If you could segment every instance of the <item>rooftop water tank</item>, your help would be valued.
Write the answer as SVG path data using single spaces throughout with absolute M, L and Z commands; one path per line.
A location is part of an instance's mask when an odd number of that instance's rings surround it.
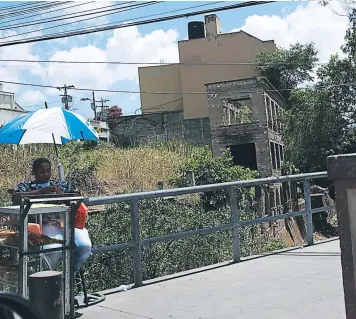
M 188 23 L 188 36 L 189 40 L 194 39 L 198 39 L 205 38 L 205 27 L 204 22 L 198 21 L 193 21 Z

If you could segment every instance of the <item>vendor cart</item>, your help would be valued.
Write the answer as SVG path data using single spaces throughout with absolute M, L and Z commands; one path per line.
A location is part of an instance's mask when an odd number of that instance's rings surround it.
M 61 265 L 59 269 L 61 281 L 59 298 L 56 302 L 61 309 L 61 318 L 74 318 L 74 269 L 73 252 L 75 248 L 74 235 L 74 216 L 84 197 L 67 195 L 53 195 L 46 197 L 31 196 L 23 198 L 20 206 L 0 207 L 0 291 L 6 291 L 18 293 L 23 297 L 32 301 L 30 297 L 35 294 L 32 290 L 37 289 L 29 284 L 29 276 L 40 277 L 44 271 L 53 270 L 47 257 L 48 253 L 59 252 L 61 256 Z M 51 238 L 42 234 L 43 218 L 61 223 L 62 233 L 62 239 Z M 52 307 L 54 306 L 41 304 L 40 307 Z M 47 247 L 56 244 L 54 248 Z

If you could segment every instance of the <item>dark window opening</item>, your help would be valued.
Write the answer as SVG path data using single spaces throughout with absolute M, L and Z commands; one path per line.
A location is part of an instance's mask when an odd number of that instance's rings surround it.
M 284 160 L 284 155 L 283 146 L 281 145 L 279 145 L 280 152 L 280 156 L 282 163 Z
M 273 169 L 277 169 L 276 156 L 275 148 L 275 144 L 271 142 L 270 143 L 271 155 L 272 161 L 272 165 Z
M 277 169 L 280 169 L 281 167 L 281 162 L 280 149 L 280 145 L 278 144 L 273 144 L 275 145 L 275 149 L 277 161 Z
M 248 168 L 252 170 L 257 170 L 256 148 L 254 143 L 248 143 L 250 144 L 235 145 L 229 146 L 233 160 L 234 165 L 241 166 Z

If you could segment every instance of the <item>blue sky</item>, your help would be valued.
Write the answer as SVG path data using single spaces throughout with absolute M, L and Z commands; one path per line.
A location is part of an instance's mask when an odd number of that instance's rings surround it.
M 194 17 L 111 31 L 69 38 L 65 40 L 40 42 L 35 44 L 14 46 L 0 49 L 0 58 L 37 60 L 39 59 L 147 62 L 158 62 L 162 59 L 166 62 L 178 62 L 177 41 L 185 39 L 187 35 L 187 22 L 197 20 L 203 21 L 203 15 Z M 316 3 L 282 1 L 274 3 L 216 13 L 222 22 L 222 32 L 228 32 L 240 28 L 264 40 L 273 38 L 278 45 L 286 47 L 295 42 L 315 42 L 320 54 L 320 59 L 324 61 L 333 53 L 337 52 L 343 41 L 343 37 L 347 24 L 347 19 L 332 12 L 343 9 L 339 7 L 322 7 Z M 108 66 L 96 65 L 92 67 L 85 65 L 57 65 L 0 62 L 0 80 L 33 83 L 58 86 L 63 84 L 94 89 L 106 89 L 140 91 L 137 79 L 137 66 Z M 102 18 L 44 31 L 44 34 L 115 22 L 128 21 L 139 17 L 197 6 L 203 6 L 199 8 L 189 9 L 174 14 L 233 4 L 238 2 L 221 2 L 214 5 L 214 2 L 170 1 L 138 9 L 119 13 Z M 43 107 L 45 101 L 49 102 L 50 106 L 60 105 L 59 91 L 10 85 L 4 84 L 4 90 L 14 91 L 18 102 L 25 108 L 32 110 Z M 139 94 L 119 93 L 103 93 L 97 92 L 95 97 L 110 99 L 109 105 L 117 105 L 123 108 L 125 114 L 133 114 L 140 106 Z M 73 107 L 88 118 L 93 116 L 88 102 L 80 102 L 81 98 L 91 96 L 91 92 L 69 91 L 74 100 Z M 69 9 L 75 12 L 116 4 L 115 2 L 98 2 Z M 66 22 L 60 21 L 54 23 L 16 29 L 12 29 L 11 32 L 26 32 Z M 0 2 L 0 8 L 17 4 L 22 2 Z M 51 15 L 65 15 L 65 10 L 55 12 Z M 0 36 L 10 35 L 6 32 L 0 30 Z M 9 24 L 18 23 L 5 20 Z M 43 18 L 39 15 L 36 19 Z

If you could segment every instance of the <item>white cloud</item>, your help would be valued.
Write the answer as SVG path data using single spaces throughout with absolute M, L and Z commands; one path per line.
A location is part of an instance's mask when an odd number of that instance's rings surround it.
M 23 63 L 17 62 L 0 62 L 1 65 L 0 70 L 0 82 L 2 81 L 21 82 L 21 76 L 23 72 L 28 71 L 36 73 L 42 68 L 38 64 L 33 63 L 29 66 Z M 30 53 L 33 45 L 29 44 L 22 44 L 24 45 L 12 46 L 0 48 L 0 59 L 14 59 L 23 60 L 21 59 L 37 60 L 37 57 Z M 18 92 L 20 86 L 4 83 L 4 91 Z
M 162 59 L 167 63 L 178 61 L 178 52 L 177 43 L 178 35 L 177 31 L 171 29 L 167 31 L 160 30 L 156 30 L 149 34 L 143 35 L 140 33 L 137 27 L 127 27 L 129 28 L 118 29 L 114 31 L 112 36 L 108 39 L 104 48 L 101 48 L 94 45 L 80 46 L 67 50 L 58 51 L 51 56 L 49 60 L 84 61 L 113 61 L 136 62 L 156 62 Z M 101 88 L 106 89 L 110 88 L 119 81 L 138 81 L 137 65 L 92 64 L 51 64 L 43 67 L 42 80 L 52 85 L 61 86 L 64 84 L 88 88 Z
M 136 26 L 114 30 L 111 36 L 106 39 L 103 46 L 89 45 L 82 46 L 78 45 L 68 50 L 59 50 L 63 46 L 53 41 L 53 46 L 57 51 L 49 56 L 49 60 L 80 61 L 112 61 L 135 62 L 158 62 L 163 59 L 165 63 L 178 62 L 178 49 L 177 44 L 178 34 L 176 30 L 157 30 L 145 35 L 141 34 Z M 115 88 L 120 89 L 120 83 L 126 83 L 123 81 L 130 81 L 134 84 L 138 84 L 138 67 L 145 65 L 83 64 L 34 64 L 12 62 L 21 68 L 0 68 L 0 79 L 21 82 L 33 82 L 56 86 L 71 85 L 83 88 L 111 89 Z M 25 106 L 43 103 L 46 99 L 50 100 L 58 97 L 61 93 L 56 89 L 49 89 L 25 88 L 18 86 L 4 85 L 4 89 L 18 93 L 16 99 Z M 39 58 L 31 53 L 34 44 L 0 48 L 0 58 L 39 60 Z M 40 78 L 39 79 L 23 80 L 25 71 Z M 70 95 L 82 97 L 88 92 L 69 91 Z M 130 96 L 130 101 L 138 98 Z
M 26 105 L 31 105 L 38 104 L 42 102 L 44 108 L 44 103 L 46 100 L 46 96 L 39 90 L 27 90 L 23 92 L 16 98 L 16 99 L 21 106 L 26 108 Z
M 246 19 L 244 24 L 240 29 L 263 40 L 269 40 L 274 39 L 277 45 L 283 47 L 288 47 L 296 42 L 305 43 L 314 42 L 316 48 L 319 52 L 319 57 L 321 62 L 327 62 L 331 54 L 340 53 L 340 47 L 344 42 L 344 37 L 348 24 L 348 18 L 337 13 L 345 13 L 339 2 L 334 2 L 324 7 L 320 5 L 317 1 L 311 1 L 306 4 L 299 5 L 296 10 L 287 14 L 284 8 L 284 17 L 274 15 L 270 16 L 264 15 L 254 15 L 250 16 Z M 232 30 L 237 31 L 238 29 Z
M 0 62 L 0 81 L 21 82 L 23 76 L 26 72 L 35 75 L 39 75 L 44 70 L 40 64 L 36 63 L 8 62 Z M 40 58 L 32 53 L 35 43 L 27 43 L 29 44 L 24 44 L 4 47 L 0 47 L 0 59 L 27 60 L 37 60 Z M 12 30 L 5 30 L 0 32 L 0 42 L 12 41 L 17 38 L 4 38 L 2 37 L 13 36 L 19 33 Z M 4 83 L 4 90 L 16 93 L 20 91 L 21 87 L 18 85 L 8 84 Z M 39 32 L 35 32 L 30 34 L 22 36 L 22 37 L 38 36 L 42 34 Z M 20 29 L 21 32 L 32 32 L 33 28 L 28 28 Z

